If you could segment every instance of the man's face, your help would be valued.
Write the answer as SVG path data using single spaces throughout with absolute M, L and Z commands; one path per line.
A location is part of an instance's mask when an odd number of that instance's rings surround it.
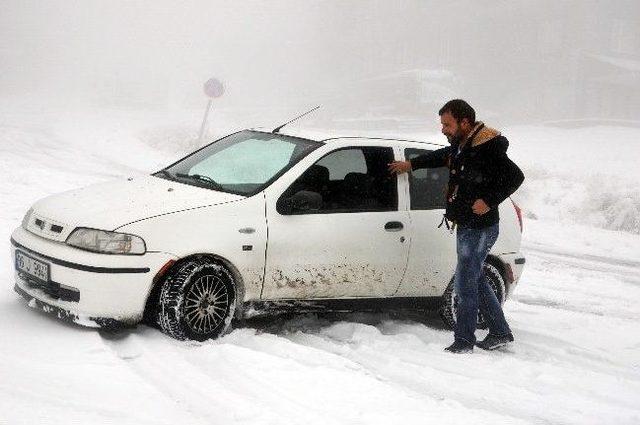
M 451 113 L 445 112 L 440 116 L 442 128 L 442 132 L 447 138 L 450 142 L 457 139 L 460 139 L 468 133 L 468 128 L 469 126 L 466 119 L 465 119 L 460 123 L 453 117 Z

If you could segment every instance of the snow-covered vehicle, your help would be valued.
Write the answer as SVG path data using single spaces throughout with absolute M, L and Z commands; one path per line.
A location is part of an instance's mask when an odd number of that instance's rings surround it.
M 15 290 L 30 301 L 30 305 L 83 325 L 109 327 L 147 322 L 155 324 L 174 338 L 202 340 L 218 336 L 228 329 L 232 319 L 276 311 L 439 310 L 447 323 L 455 323 L 455 301 L 451 283 L 455 268 L 455 236 L 439 226 L 444 210 L 442 190 L 447 178 L 447 168 L 420 170 L 398 176 L 388 172 L 387 165 L 441 147 L 437 144 L 377 138 L 325 136 L 244 130 L 211 143 L 152 175 L 97 184 L 47 197 L 35 203 L 11 237 L 11 254 L 15 262 Z M 511 201 L 500 204 L 501 234 L 485 264 L 486 274 L 500 301 L 504 302 L 521 275 L 524 259 L 519 251 L 522 225 L 519 209 Z

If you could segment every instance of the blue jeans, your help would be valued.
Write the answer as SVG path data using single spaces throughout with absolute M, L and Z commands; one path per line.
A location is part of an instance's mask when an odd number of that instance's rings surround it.
M 455 335 L 455 340 L 461 340 L 469 344 L 476 344 L 475 334 L 479 309 L 487 322 L 490 335 L 503 336 L 511 332 L 503 313 L 500 303 L 486 278 L 483 268 L 483 264 L 491 248 L 498 238 L 499 232 L 499 223 L 494 225 L 485 228 L 477 229 L 461 226 L 457 226 L 457 256 L 458 260 L 454 280 L 454 288 L 457 299 Z

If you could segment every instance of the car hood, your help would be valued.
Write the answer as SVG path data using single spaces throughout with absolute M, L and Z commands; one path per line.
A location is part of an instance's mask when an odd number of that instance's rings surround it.
M 35 203 L 33 207 L 33 213 L 28 225 L 29 230 L 41 233 L 45 238 L 51 231 L 51 224 L 56 231 L 63 227 L 53 239 L 63 239 L 76 227 L 87 227 L 106 230 L 113 230 L 126 224 L 151 217 L 183 210 L 231 202 L 244 199 L 243 196 L 216 191 L 151 176 L 144 176 L 130 179 L 105 182 L 49 196 Z M 41 220 L 38 224 L 35 219 Z

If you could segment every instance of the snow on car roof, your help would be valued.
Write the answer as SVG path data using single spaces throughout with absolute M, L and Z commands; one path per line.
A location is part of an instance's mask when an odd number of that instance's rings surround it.
M 418 140 L 405 138 L 401 136 L 397 137 L 392 137 L 387 134 L 381 134 L 377 132 L 354 130 L 336 130 L 326 129 L 304 128 L 284 128 L 277 134 L 308 139 L 325 143 L 330 143 L 335 141 L 349 138 L 370 139 L 397 141 L 402 141 L 420 143 L 438 146 L 446 146 L 440 142 L 434 141 Z M 251 130 L 269 132 L 272 130 L 264 127 L 256 127 Z

